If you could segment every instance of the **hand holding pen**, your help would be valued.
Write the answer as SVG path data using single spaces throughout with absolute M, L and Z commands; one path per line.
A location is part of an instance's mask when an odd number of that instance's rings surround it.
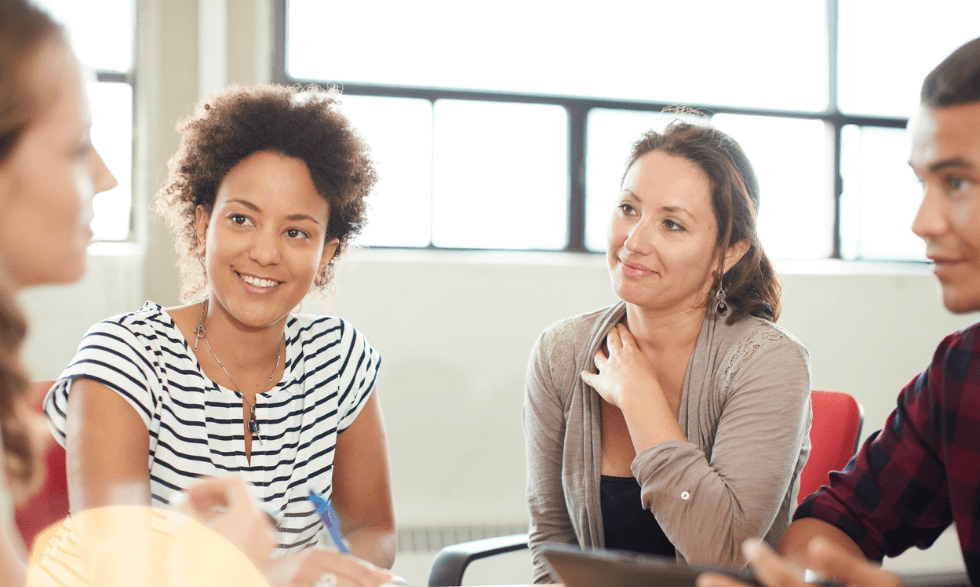
M 311 489 L 308 498 L 312 501 L 317 512 L 321 519 L 324 523 L 334 543 L 337 547 L 339 552 L 346 554 L 351 554 L 349 549 L 346 544 L 340 531 L 339 522 L 336 512 L 330 503 L 322 498 Z

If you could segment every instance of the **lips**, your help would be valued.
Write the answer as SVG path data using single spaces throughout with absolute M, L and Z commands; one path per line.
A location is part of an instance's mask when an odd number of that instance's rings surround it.
M 639 264 L 620 260 L 623 275 L 629 277 L 638 278 L 647 277 L 655 274 L 655 272 Z
M 241 280 L 246 284 L 254 288 L 265 289 L 265 290 L 273 288 L 281 284 L 282 282 L 272 280 L 255 276 L 238 273 L 236 273 Z

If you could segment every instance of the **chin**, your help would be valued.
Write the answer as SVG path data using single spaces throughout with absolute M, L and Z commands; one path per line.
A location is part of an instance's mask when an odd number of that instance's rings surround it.
M 970 295 L 960 295 L 961 292 L 951 291 L 944 288 L 942 294 L 943 305 L 951 312 L 957 314 L 963 314 L 980 311 L 980 290 L 970 292 Z

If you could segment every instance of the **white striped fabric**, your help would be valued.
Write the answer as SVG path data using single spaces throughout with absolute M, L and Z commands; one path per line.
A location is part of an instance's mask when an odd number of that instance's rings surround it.
M 380 357 L 354 327 L 335 317 L 291 315 L 286 324 L 285 374 L 273 389 L 257 396 L 256 409 L 262 443 L 253 438 L 251 463 L 245 458 L 241 395 L 214 383 L 203 374 L 194 354 L 169 315 L 158 305 L 148 301 L 138 312 L 113 317 L 92 327 L 83 339 L 74 358 L 45 399 L 45 411 L 51 431 L 63 446 L 65 442 L 65 414 L 70 379 L 82 377 L 97 381 L 120 394 L 142 418 L 149 432 L 150 448 L 148 459 L 153 505 L 168 506 L 172 497 L 197 477 L 236 474 L 252 484 L 253 493 L 278 520 L 276 557 L 315 543 L 324 528 L 307 496 L 310 488 L 328 500 L 331 494 L 336 436 L 353 422 L 375 385 Z

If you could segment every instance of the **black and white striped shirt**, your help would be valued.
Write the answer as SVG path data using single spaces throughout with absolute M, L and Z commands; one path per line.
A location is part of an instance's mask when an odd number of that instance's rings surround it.
M 158 305 L 148 301 L 139 311 L 110 318 L 92 327 L 83 339 L 76 354 L 46 398 L 45 409 L 50 429 L 61 444 L 65 443 L 68 381 L 80 377 L 95 380 L 120 394 L 142 418 L 149 432 L 149 469 L 153 505 L 168 506 L 173 496 L 197 477 L 236 474 L 250 482 L 255 495 L 278 520 L 276 557 L 293 552 L 316 542 L 324 528 L 307 496 L 310 488 L 328 500 L 331 494 L 336 436 L 354 421 L 374 387 L 381 358 L 356 329 L 337 317 L 290 315 L 285 328 L 285 369 L 281 381 L 269 391 L 256 396 L 256 411 L 262 442 L 252 440 L 251 463 L 246 459 L 242 418 L 242 398 L 237 392 L 215 384 L 203 374 L 192 350 L 168 314 Z

